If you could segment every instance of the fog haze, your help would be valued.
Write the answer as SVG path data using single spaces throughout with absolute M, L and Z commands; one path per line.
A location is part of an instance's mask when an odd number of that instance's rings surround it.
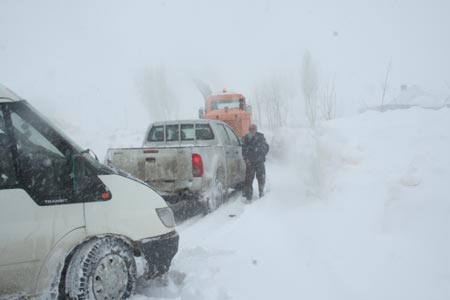
M 184 118 L 197 118 L 197 110 L 202 104 L 202 97 L 190 79 L 197 78 L 209 83 L 215 91 L 226 87 L 247 94 L 250 104 L 254 86 L 260 81 L 277 73 L 290 79 L 292 85 L 301 85 L 297 77 L 305 51 L 309 51 L 317 67 L 320 83 L 334 82 L 342 114 L 355 111 L 362 105 L 378 104 L 389 63 L 388 98 L 399 93 L 400 85 L 416 86 L 444 100 L 450 92 L 450 39 L 449 3 L 445 1 L 315 1 L 176 1 L 16 1 L 4 1 L 0 1 L 0 81 L 41 109 L 59 119 L 85 127 L 116 128 L 127 126 L 141 126 L 152 121 L 142 104 L 147 71 L 158 68 L 163 70 L 178 106 L 171 117 Z M 302 98 L 294 93 L 294 98 Z

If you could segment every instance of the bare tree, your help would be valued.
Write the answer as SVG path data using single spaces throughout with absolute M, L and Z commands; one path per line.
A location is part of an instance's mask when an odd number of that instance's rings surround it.
M 332 83 L 327 84 L 322 93 L 321 98 L 321 107 L 322 117 L 326 120 L 330 120 L 335 118 L 336 116 L 336 93 L 334 80 L 333 79 Z
M 254 89 L 252 97 L 251 96 L 252 102 L 252 116 L 253 122 L 257 123 L 262 125 L 263 118 L 262 113 L 262 100 L 260 88 L 261 87 L 257 86 Z
M 303 59 L 301 70 L 302 87 L 304 98 L 305 104 L 305 108 L 306 116 L 310 123 L 311 127 L 315 127 L 317 120 L 317 105 L 318 79 L 317 68 L 311 57 L 310 53 L 306 50 L 304 54 Z
M 143 70 L 137 77 L 137 83 L 142 96 L 141 99 L 148 111 L 150 118 L 154 121 L 170 119 L 176 116 L 178 111 L 178 105 L 176 99 L 175 94 L 169 84 L 167 77 L 167 72 L 164 66 L 158 66 L 154 67 L 150 67 Z
M 262 81 L 255 87 L 252 99 L 252 103 L 254 107 L 254 120 L 260 124 L 263 124 L 267 126 L 271 129 L 275 129 L 285 125 L 286 117 L 286 96 L 285 89 L 280 79 L 276 76 L 272 76 Z
M 387 68 L 384 84 L 383 83 L 382 90 L 381 107 L 382 108 L 384 104 L 384 101 L 386 93 L 388 86 L 388 80 L 391 68 L 391 61 L 389 61 Z

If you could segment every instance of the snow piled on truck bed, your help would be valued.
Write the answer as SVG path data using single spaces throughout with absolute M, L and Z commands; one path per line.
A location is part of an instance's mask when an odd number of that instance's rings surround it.
M 434 111 L 415 108 L 407 110 L 386 112 L 368 112 L 355 117 L 322 123 L 315 131 L 310 130 L 286 128 L 275 134 L 265 134 L 271 142 L 272 155 L 267 164 L 267 196 L 248 205 L 236 196 L 215 212 L 203 218 L 198 217 L 187 221 L 179 226 L 180 248 L 167 278 L 140 286 L 134 300 L 155 299 L 346 299 L 448 299 L 450 295 L 450 108 Z

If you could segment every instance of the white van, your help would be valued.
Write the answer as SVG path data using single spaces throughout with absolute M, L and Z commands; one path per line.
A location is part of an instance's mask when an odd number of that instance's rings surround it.
M 141 256 L 146 263 L 143 274 L 148 279 L 166 273 L 178 248 L 178 235 L 175 230 L 173 214 L 161 197 L 145 183 L 121 175 L 100 163 L 70 140 L 26 102 L 4 87 L 0 86 L 0 298 L 16 295 L 38 296 L 50 299 L 78 299 L 115 300 L 126 299 L 133 293 L 137 275 L 136 258 Z

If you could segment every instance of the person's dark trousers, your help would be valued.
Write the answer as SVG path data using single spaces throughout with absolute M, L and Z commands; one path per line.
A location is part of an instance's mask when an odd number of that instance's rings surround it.
M 245 184 L 243 192 L 244 197 L 246 197 L 248 201 L 252 199 L 253 191 L 253 187 L 252 187 L 255 176 L 255 174 L 258 182 L 259 195 L 261 198 L 264 194 L 265 178 L 266 177 L 265 170 L 265 163 L 263 162 L 252 162 L 254 163 L 247 164 L 246 167 L 246 173 Z

